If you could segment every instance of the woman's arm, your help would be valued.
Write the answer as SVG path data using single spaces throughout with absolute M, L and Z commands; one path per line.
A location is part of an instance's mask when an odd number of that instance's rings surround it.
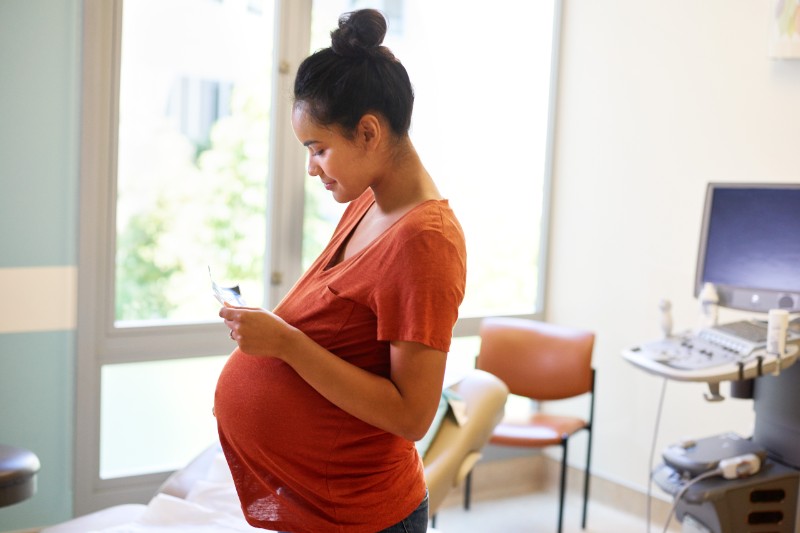
M 325 349 L 310 338 L 275 315 L 262 309 L 225 307 L 220 311 L 220 315 L 231 330 L 242 351 L 250 355 L 276 357 L 287 363 L 307 382 L 328 400 L 350 414 L 374 426 L 413 441 L 421 439 L 427 431 L 438 407 L 443 381 L 446 358 L 446 353 L 415 342 L 390 342 L 391 369 L 389 380 L 352 365 Z

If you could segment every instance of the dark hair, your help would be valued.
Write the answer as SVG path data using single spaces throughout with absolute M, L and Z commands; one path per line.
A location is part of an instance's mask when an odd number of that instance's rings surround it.
M 331 32 L 331 46 L 317 51 L 302 62 L 298 69 L 294 86 L 294 104 L 304 103 L 306 111 L 315 122 L 321 125 L 335 124 L 340 126 L 346 134 L 352 134 L 364 113 L 379 113 L 388 121 L 393 132 L 401 136 L 407 134 L 410 127 L 414 96 L 412 87 L 406 70 L 389 49 L 382 44 L 387 28 L 387 21 L 380 12 L 372 9 L 365 9 L 343 14 L 339 19 L 338 28 Z

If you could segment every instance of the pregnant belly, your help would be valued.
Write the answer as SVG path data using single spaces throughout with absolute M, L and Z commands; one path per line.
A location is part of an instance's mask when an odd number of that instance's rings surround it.
M 336 432 L 341 424 L 344 413 L 314 390 L 288 365 L 277 359 L 252 356 L 245 354 L 237 349 L 231 356 L 220 374 L 215 395 L 215 412 L 218 423 L 230 438 L 256 435 L 280 440 L 279 445 L 290 445 L 292 440 L 300 444 L 307 438 L 321 438 L 325 433 Z

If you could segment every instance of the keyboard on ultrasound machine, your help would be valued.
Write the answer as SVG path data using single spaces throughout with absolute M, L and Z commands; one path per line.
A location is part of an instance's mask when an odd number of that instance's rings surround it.
M 761 324 L 750 321 L 740 321 L 727 324 L 719 325 L 701 330 L 698 334 L 699 337 L 712 343 L 729 349 L 743 356 L 749 355 L 754 351 L 766 348 L 767 338 L 767 328 L 766 324 Z
M 672 337 L 644 344 L 640 349 L 651 359 L 678 369 L 696 370 L 731 363 L 741 362 L 749 358 L 753 353 L 766 347 L 767 335 L 767 325 L 745 320 L 703 329 L 698 332 L 685 332 Z

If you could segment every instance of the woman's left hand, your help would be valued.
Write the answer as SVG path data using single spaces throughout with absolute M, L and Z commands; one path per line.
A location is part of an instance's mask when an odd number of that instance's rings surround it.
M 235 307 L 226 306 L 220 309 L 219 314 L 231 331 L 231 338 L 237 342 L 241 350 L 247 354 L 259 356 L 267 356 L 281 358 L 289 348 L 293 334 L 298 331 L 276 315 L 266 310 L 259 308 Z

